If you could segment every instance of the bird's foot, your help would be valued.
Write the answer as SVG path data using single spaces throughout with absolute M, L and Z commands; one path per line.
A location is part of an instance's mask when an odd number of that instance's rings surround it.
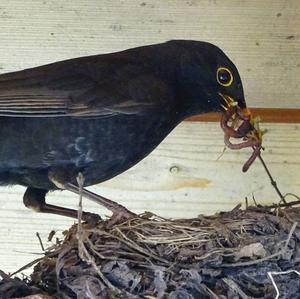
M 80 187 L 72 183 L 69 183 L 68 180 L 66 182 L 66 174 L 69 172 L 64 172 L 63 169 L 54 169 L 51 171 L 49 171 L 48 177 L 58 188 L 67 190 L 74 193 L 78 194 L 91 200 L 103 206 L 113 212 L 112 218 L 108 221 L 108 226 L 111 227 L 116 224 L 137 217 L 137 215 L 127 209 L 123 206 L 109 199 L 94 193 L 84 188 L 83 189 L 84 177 L 77 175 L 77 182 Z M 81 218 L 84 220 L 91 221 L 90 216 L 86 215 L 87 219 Z
M 121 209 L 123 210 L 118 210 L 114 211 L 112 215 L 108 221 L 107 219 L 106 226 L 107 228 L 111 228 L 115 225 L 122 223 L 135 218 L 139 217 L 138 215 L 126 209 L 125 210 Z
M 94 227 L 95 226 L 96 226 L 98 222 L 102 220 L 101 216 L 97 214 L 88 212 L 82 212 L 82 220 L 86 222 L 90 225 Z

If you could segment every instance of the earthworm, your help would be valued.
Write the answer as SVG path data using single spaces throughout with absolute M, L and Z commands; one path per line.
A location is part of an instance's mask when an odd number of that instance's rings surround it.
M 256 130 L 250 122 L 250 116 L 244 115 L 241 110 L 240 111 L 238 107 L 234 106 L 232 107 L 228 107 L 227 111 L 223 114 L 220 123 L 223 130 L 225 134 L 224 137 L 224 141 L 225 145 L 231 149 L 236 150 L 248 147 L 253 147 L 253 152 L 249 159 L 246 162 L 243 167 L 243 172 L 246 172 L 255 160 L 258 155 L 259 155 L 262 148 L 261 144 L 261 140 L 255 136 L 257 132 Z M 228 126 L 228 122 L 233 119 L 233 114 L 237 114 L 237 119 L 242 120 L 242 124 L 236 129 L 232 126 Z M 244 138 L 245 141 L 237 144 L 230 143 L 230 138 Z M 252 131 L 254 131 L 254 138 L 247 136 L 247 134 Z
M 222 115 L 220 124 L 225 134 L 225 136 L 227 136 L 235 138 L 241 138 L 245 136 L 240 132 L 238 132 L 233 128 L 228 125 L 228 123 L 237 110 L 236 107 L 229 107 L 227 111 L 224 113 Z
M 248 116 L 243 115 L 237 108 L 238 107 L 230 107 L 226 112 L 222 114 L 221 121 L 220 123 L 225 135 L 229 135 L 230 137 L 237 138 L 241 138 L 245 137 L 247 133 L 254 129 L 250 122 L 250 117 Z M 232 127 L 228 125 L 228 123 L 232 118 L 232 117 L 235 113 L 237 114 L 239 119 L 243 120 L 243 122 L 239 127 L 236 131 L 233 127 Z
M 260 154 L 260 150 L 262 149 L 261 145 L 259 146 L 253 147 L 253 151 L 251 156 L 250 157 L 243 166 L 242 171 L 245 172 L 246 172 L 255 160 Z

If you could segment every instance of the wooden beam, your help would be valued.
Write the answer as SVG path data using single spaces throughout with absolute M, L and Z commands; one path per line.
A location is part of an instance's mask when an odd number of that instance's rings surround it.
M 300 109 L 273 108 L 249 108 L 254 117 L 259 116 L 263 122 L 278 123 L 300 123 Z M 203 121 L 212 122 L 219 121 L 220 119 L 220 114 L 216 113 L 206 113 L 208 114 L 198 115 L 194 116 L 186 120 L 191 121 Z

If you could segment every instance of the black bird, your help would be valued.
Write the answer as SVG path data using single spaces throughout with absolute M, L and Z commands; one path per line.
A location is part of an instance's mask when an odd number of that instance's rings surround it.
M 24 197 L 24 204 L 39 211 L 77 217 L 77 212 L 73 210 L 46 204 L 45 196 L 49 190 L 66 189 L 78 193 L 78 185 L 76 179 L 80 172 L 83 176 L 85 186 L 96 184 L 118 175 L 137 163 L 145 157 L 183 120 L 192 115 L 222 110 L 222 105 L 229 101 L 236 101 L 241 108 L 245 107 L 242 83 L 236 67 L 220 49 L 210 43 L 186 40 L 174 40 L 169 42 L 130 49 L 115 53 L 77 58 L 15 72 L 0 75 L 0 185 L 22 185 L 27 187 Z M 111 201 L 84 190 L 84 195 L 100 202 L 115 213 L 122 213 L 126 216 L 132 215 L 128 210 Z

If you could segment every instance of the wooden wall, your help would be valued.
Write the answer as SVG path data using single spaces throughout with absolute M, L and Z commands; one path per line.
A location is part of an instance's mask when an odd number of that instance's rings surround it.
M 74 0 L 70 1 L 56 0 L 15 0 L 5 1 L 0 2 L 1 72 L 4 72 L 78 56 L 115 51 L 141 45 L 161 42 L 172 39 L 186 39 L 205 40 L 217 44 L 227 53 L 237 65 L 243 80 L 249 106 L 286 107 L 300 107 L 299 99 L 300 55 L 299 47 L 300 5 L 299 0 L 224 0 L 107 0 Z
M 254 107 L 300 108 L 300 2 L 296 0 L 243 1 L 239 0 L 188 0 L 157 0 L 123 1 L 111 0 L 95 1 L 14 0 L 0 2 L 0 72 L 6 72 L 78 56 L 109 52 L 178 38 L 210 41 L 220 46 L 236 64 L 243 80 L 248 105 Z M 241 167 L 250 154 L 248 150 L 237 152 L 227 150 L 219 160 L 223 147 L 223 139 L 218 123 L 185 122 L 175 129 L 154 152 L 138 165 L 116 178 L 90 189 L 119 201 L 137 212 L 148 210 L 170 217 L 187 217 L 229 209 L 253 194 L 259 203 L 270 203 L 278 201 L 260 164 L 256 163 L 246 175 L 241 172 Z M 44 241 L 51 229 L 63 230 L 74 221 L 60 217 L 35 214 L 22 206 L 23 187 L 1 188 L 0 201 L 0 269 L 11 271 L 38 256 L 30 254 L 41 251 L 35 233 L 40 232 Z M 265 123 L 263 127 L 269 129 L 264 141 L 265 148 L 264 157 L 283 192 L 293 192 L 300 195 L 300 133 L 300 124 L 277 124 Z M 65 192 L 56 192 L 50 195 L 52 203 L 76 207 L 77 197 Z M 86 210 L 107 213 L 101 208 L 85 201 Z

